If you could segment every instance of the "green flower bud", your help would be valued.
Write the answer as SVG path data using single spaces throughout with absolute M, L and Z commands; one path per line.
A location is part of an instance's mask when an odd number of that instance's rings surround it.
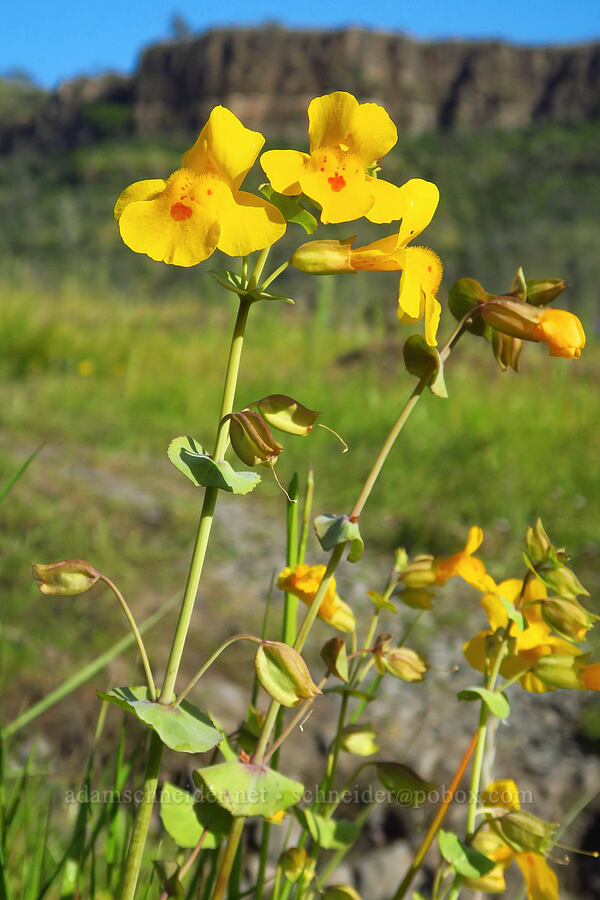
M 501 370 L 506 371 L 509 367 L 518 373 L 520 356 L 523 348 L 523 341 L 518 338 L 512 337 L 493 329 L 492 332 L 492 345 L 495 357 Z
M 274 394 L 263 398 L 249 405 L 256 406 L 262 416 L 270 426 L 286 433 L 305 436 L 313 430 L 314 424 L 320 413 L 309 409 L 287 395 Z
M 432 609 L 432 601 L 435 596 L 434 592 L 421 588 L 409 588 L 400 593 L 400 598 L 403 603 L 410 608 L 426 610 Z
M 338 637 L 333 637 L 325 644 L 321 650 L 321 657 L 328 668 L 329 672 L 339 678 L 346 683 L 348 682 L 348 672 L 347 655 L 345 641 Z
M 531 852 L 545 855 L 548 851 L 557 828 L 557 824 L 545 822 L 532 814 L 521 810 L 512 810 L 505 815 L 488 820 L 490 825 L 507 845 L 515 852 Z
M 265 421 L 256 413 L 249 410 L 241 412 L 232 414 L 228 417 L 230 422 L 230 438 L 233 449 L 242 462 L 249 466 L 267 465 L 272 467 L 283 450 L 283 446 L 277 442 Z
M 584 640 L 587 632 L 600 617 L 589 612 L 577 600 L 558 597 L 545 600 L 540 604 L 542 616 L 545 622 L 559 634 L 568 640 L 575 642 L 580 642 Z
M 68 559 L 50 564 L 37 564 L 33 566 L 33 577 L 38 580 L 41 592 L 48 595 L 63 596 L 71 596 L 86 592 L 100 579 L 100 573 L 85 560 L 77 559 Z
M 292 847 L 283 852 L 279 858 L 279 864 L 286 879 L 292 882 L 296 882 L 305 872 L 307 866 L 307 862 L 312 862 L 312 860 L 308 860 L 305 848 L 296 847 Z
M 547 278 L 542 280 L 527 279 L 527 301 L 536 306 L 543 306 L 549 304 L 565 290 L 571 286 L 562 279 L 556 278 Z
M 582 676 L 589 659 L 589 654 L 582 654 L 575 656 L 571 656 L 555 654 L 551 654 L 539 658 L 532 670 L 532 674 L 545 684 L 553 688 L 582 690 L 586 689 Z
M 378 752 L 379 748 L 375 742 L 376 734 L 373 728 L 370 724 L 364 724 L 360 725 L 349 725 L 345 726 L 342 732 L 341 741 L 340 745 L 341 749 L 351 754 L 363 757 L 371 755 Z
M 410 588 L 421 588 L 429 586 L 436 583 L 436 575 L 434 565 L 434 557 L 430 555 L 422 554 L 417 556 L 403 569 L 400 580 L 404 584 Z
M 537 573 L 549 590 L 563 598 L 575 600 L 578 595 L 582 595 L 589 596 L 589 592 L 585 589 L 573 571 L 566 566 L 559 565 L 555 568 Z
M 260 683 L 270 696 L 285 707 L 295 707 L 303 700 L 312 700 L 322 691 L 314 684 L 307 666 L 300 654 L 290 646 L 282 642 L 270 641 L 264 641 L 259 645 L 255 658 L 255 669 Z
M 348 885 L 340 884 L 342 885 L 333 885 L 325 888 L 323 895 L 323 900 L 363 900 L 355 889 Z
M 496 297 L 490 300 L 481 307 L 480 314 L 483 320 L 489 325 L 503 334 L 521 339 L 534 340 L 533 335 L 539 320 L 540 312 L 539 308 L 505 295 Z
M 436 784 L 424 780 L 410 767 L 394 762 L 378 762 L 376 766 L 378 777 L 386 789 L 392 793 L 399 804 L 406 807 L 415 808 L 423 804 L 428 794 L 437 788 Z
M 554 560 L 556 556 L 553 546 L 543 526 L 540 518 L 538 518 L 534 527 L 526 526 L 526 540 L 525 538 L 527 552 L 532 562 L 537 564 L 549 559 Z
M 386 671 L 398 678 L 407 682 L 423 681 L 425 673 L 428 667 L 425 658 L 411 649 L 404 647 L 385 649 L 383 652 L 383 661 Z
M 315 275 L 323 275 L 348 272 L 354 271 L 351 261 L 351 250 L 354 237 L 343 240 L 319 240 L 308 242 L 300 246 L 293 254 L 290 261 L 298 270 Z

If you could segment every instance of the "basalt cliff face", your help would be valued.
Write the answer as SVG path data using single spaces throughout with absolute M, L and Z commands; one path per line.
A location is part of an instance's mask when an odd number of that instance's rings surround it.
M 152 45 L 142 53 L 137 70 L 131 77 L 108 75 L 65 82 L 55 92 L 39 97 L 30 114 L 0 122 L 0 151 L 7 152 L 25 145 L 48 149 L 62 149 L 114 134 L 153 134 L 197 131 L 215 103 L 227 104 L 247 125 L 275 136 L 295 138 L 306 133 L 306 108 L 310 98 L 339 88 L 353 92 L 361 101 L 374 100 L 384 104 L 399 128 L 411 133 L 437 129 L 476 130 L 526 128 L 538 122 L 572 124 L 600 119 L 600 43 L 533 48 L 498 42 L 419 42 L 402 35 L 350 28 L 338 31 L 289 31 L 274 26 L 257 29 L 215 29 L 197 37 Z

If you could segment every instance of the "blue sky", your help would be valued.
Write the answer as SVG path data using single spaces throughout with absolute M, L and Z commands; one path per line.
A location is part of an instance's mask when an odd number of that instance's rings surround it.
M 168 37 L 173 14 L 179 14 L 195 32 L 219 25 L 255 25 L 269 20 L 293 27 L 326 28 L 355 24 L 377 29 L 403 31 L 422 39 L 453 38 L 502 38 L 526 44 L 569 43 L 600 38 L 600 6 L 597 0 L 481 0 L 421 0 L 417 2 L 348 0 L 343 3 L 308 0 L 292 5 L 270 0 L 253 0 L 252 4 L 236 0 L 214 5 L 188 0 L 60 0 L 4 0 L 0 36 L 0 74 L 16 69 L 24 70 L 43 86 L 52 87 L 61 80 L 81 74 L 93 74 L 110 69 L 131 73 L 141 49 L 150 43 Z

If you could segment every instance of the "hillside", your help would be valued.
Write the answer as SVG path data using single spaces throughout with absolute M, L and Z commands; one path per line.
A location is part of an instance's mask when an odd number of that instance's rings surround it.
M 193 132 L 198 129 L 212 106 L 221 102 L 231 107 L 248 126 L 291 138 L 304 132 L 306 106 L 311 97 L 337 89 L 348 89 L 364 100 L 371 99 L 384 103 L 404 133 L 453 129 L 467 131 L 525 128 L 543 123 L 572 124 L 600 120 L 600 44 L 528 48 L 495 41 L 468 42 L 464 41 L 420 42 L 399 34 L 349 28 L 337 31 L 291 31 L 275 26 L 249 29 L 217 29 L 182 40 L 164 42 L 148 47 L 141 55 L 137 69 L 131 77 L 114 74 L 65 82 L 53 93 L 38 92 L 35 98 L 19 84 L 17 101 L 7 105 L 3 98 L 12 90 L 5 82 L 0 88 L 0 154 L 23 148 L 64 149 L 88 143 L 104 136 Z

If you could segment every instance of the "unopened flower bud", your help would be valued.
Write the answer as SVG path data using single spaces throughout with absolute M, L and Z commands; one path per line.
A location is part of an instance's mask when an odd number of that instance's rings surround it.
M 426 610 L 432 609 L 432 601 L 435 595 L 433 591 L 427 590 L 423 588 L 409 588 L 400 593 L 400 598 L 403 603 L 410 608 Z
M 377 636 L 373 648 L 373 658 L 375 666 L 379 674 L 382 675 L 386 673 L 386 668 L 384 659 L 385 653 L 392 639 L 392 635 L 388 633 L 384 633 Z
M 434 565 L 434 557 L 430 555 L 422 554 L 417 556 L 409 563 L 405 567 L 400 578 L 401 582 L 410 588 L 420 588 L 427 587 L 436 583 L 436 573 Z
M 348 681 L 348 670 L 347 655 L 345 641 L 338 637 L 333 637 L 325 644 L 321 650 L 321 657 L 328 668 L 329 673 L 334 675 L 347 683 Z
M 559 565 L 554 568 L 542 572 L 538 572 L 538 576 L 545 583 L 549 590 L 563 598 L 575 600 L 578 595 L 589 596 L 589 592 L 585 589 L 573 571 L 565 565 Z
M 532 814 L 521 810 L 514 810 L 502 816 L 488 820 L 494 830 L 511 849 L 518 853 L 525 852 L 531 852 L 545 855 L 548 850 L 557 828 L 557 824 L 545 822 Z
M 480 314 L 485 322 L 501 333 L 520 339 L 547 343 L 550 356 L 562 356 L 568 358 L 578 358 L 585 344 L 585 334 L 578 318 L 568 311 L 546 307 L 539 307 L 503 296 L 488 301 L 481 307 Z
M 77 559 L 68 559 L 50 564 L 37 564 L 33 566 L 33 576 L 38 580 L 41 592 L 48 595 L 63 596 L 71 596 L 86 592 L 100 579 L 100 573 L 85 560 Z
M 532 670 L 532 674 L 545 684 L 552 688 L 581 690 L 586 688 L 583 678 L 589 654 L 582 654 L 575 656 L 549 654 L 538 659 Z
M 272 467 L 284 447 L 274 438 L 268 424 L 256 413 L 249 410 L 234 413 L 229 416 L 230 426 L 230 438 L 233 449 L 242 462 L 249 466 L 267 465 Z
M 391 792 L 400 805 L 413 808 L 422 805 L 430 792 L 436 789 L 437 785 L 424 780 L 411 768 L 402 764 L 393 762 L 378 762 L 376 766 L 378 776 L 385 788 Z
M 547 278 L 539 280 L 527 279 L 527 301 L 536 306 L 544 306 L 550 303 L 565 290 L 571 286 L 562 279 L 556 278 Z
M 264 641 L 259 645 L 255 658 L 255 667 L 258 679 L 263 687 L 271 697 L 281 704 L 287 707 L 297 706 L 302 700 L 312 700 L 321 692 L 313 681 L 307 666 L 301 655 L 291 647 L 283 642 L 269 641 Z
M 379 748 L 375 742 L 376 734 L 374 728 L 369 724 L 346 725 L 342 731 L 340 748 L 345 751 L 354 755 L 364 757 L 376 754 Z
M 546 623 L 559 634 L 568 640 L 579 642 L 583 641 L 587 632 L 600 617 L 589 612 L 575 599 L 566 599 L 561 597 L 545 599 L 541 604 L 542 617 Z
M 320 413 L 304 406 L 289 396 L 278 394 L 274 394 L 263 398 L 249 405 L 256 406 L 268 425 L 286 433 L 305 436 L 313 430 L 314 424 Z
M 284 851 L 279 858 L 279 864 L 286 879 L 292 882 L 296 882 L 305 871 L 308 861 L 305 848 L 295 847 L 291 847 Z
M 519 363 L 520 357 L 523 347 L 523 341 L 518 338 L 507 335 L 493 329 L 492 332 L 492 346 L 497 363 L 503 372 L 508 368 L 512 368 L 515 372 L 519 372 Z
M 543 526 L 540 518 L 538 518 L 534 527 L 526 526 L 526 546 L 527 552 L 532 562 L 536 564 L 555 557 L 554 548 Z
M 353 887 L 343 884 L 326 887 L 323 893 L 323 900 L 363 900 L 359 894 Z
M 298 269 L 309 274 L 322 275 L 349 272 L 354 272 L 351 262 L 351 249 L 354 237 L 344 240 L 319 240 L 308 242 L 300 246 L 293 254 L 290 261 Z
M 423 681 L 425 673 L 428 667 L 425 658 L 411 649 L 404 647 L 397 647 L 399 648 L 386 649 L 383 654 L 383 661 L 386 671 L 403 681 L 410 682 Z

